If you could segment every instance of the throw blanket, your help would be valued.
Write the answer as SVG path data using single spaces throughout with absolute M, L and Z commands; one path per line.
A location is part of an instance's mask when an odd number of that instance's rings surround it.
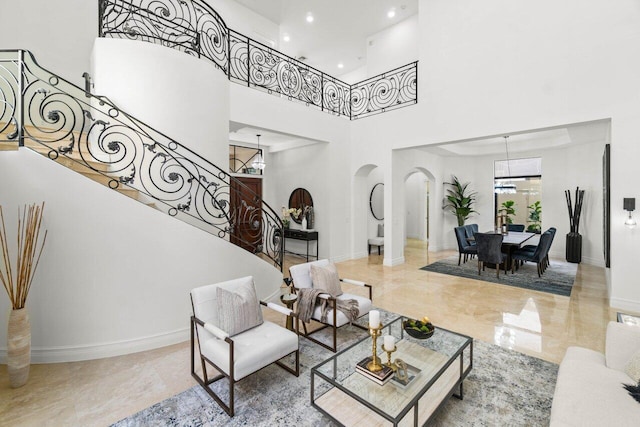
M 318 289 L 308 288 L 303 288 L 298 290 L 298 310 L 297 314 L 300 320 L 308 324 L 313 314 L 316 303 L 316 300 L 320 294 L 325 293 L 324 291 Z M 336 308 L 344 314 L 351 323 L 358 318 L 359 310 L 359 305 L 356 299 L 343 300 L 336 299 Z M 327 299 L 320 299 L 321 307 L 321 322 L 327 323 L 327 317 L 330 306 Z

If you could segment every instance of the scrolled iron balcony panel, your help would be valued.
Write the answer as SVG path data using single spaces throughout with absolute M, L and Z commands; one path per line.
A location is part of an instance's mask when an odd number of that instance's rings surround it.
M 100 0 L 99 24 L 101 37 L 127 38 L 159 44 L 210 60 L 219 68 L 225 72 L 231 81 L 311 106 L 336 115 L 347 117 L 352 120 L 417 103 L 417 62 L 412 63 L 353 85 L 341 81 L 282 53 L 228 28 L 218 13 L 207 4 L 197 0 L 133 0 L 129 2 L 121 0 Z
M 30 53 L 25 51 L 0 51 L 0 98 L 7 107 L 2 110 L 2 137 L 11 140 L 23 139 L 24 145 L 56 161 L 99 177 L 99 181 L 118 191 L 124 188 L 134 189 L 144 196 L 135 198 L 144 202 L 153 202 L 157 209 L 272 260 L 282 270 L 282 224 L 278 214 L 247 187 L 224 171 L 182 145 L 122 111 L 107 99 L 91 95 L 87 97 L 84 90 L 39 67 Z M 234 190 L 245 194 L 244 203 L 232 203 Z M 242 227 L 243 234 L 236 232 Z
M 417 103 L 417 62 L 414 62 L 366 80 L 351 86 L 351 98 L 352 118 L 355 119 L 399 108 L 407 105 L 411 105 Z
M 135 4 L 121 0 L 99 0 L 100 37 L 123 38 L 143 41 L 163 45 L 195 56 L 207 58 L 226 73 L 228 62 L 228 30 L 222 18 L 207 5 L 196 2 L 180 0 L 137 0 Z

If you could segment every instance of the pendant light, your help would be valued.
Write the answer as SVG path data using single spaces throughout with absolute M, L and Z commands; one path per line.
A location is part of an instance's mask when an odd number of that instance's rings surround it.
M 264 170 L 266 164 L 262 155 L 262 152 L 260 148 L 260 139 L 261 135 L 257 133 L 258 145 L 258 152 L 254 159 L 252 163 L 252 168 L 260 170 Z
M 517 192 L 516 185 L 509 181 L 502 183 L 496 183 L 494 186 L 494 193 L 499 194 L 514 194 Z M 506 156 L 507 158 L 507 165 L 508 177 L 511 178 L 510 162 L 508 148 L 508 140 L 509 136 L 504 136 Z

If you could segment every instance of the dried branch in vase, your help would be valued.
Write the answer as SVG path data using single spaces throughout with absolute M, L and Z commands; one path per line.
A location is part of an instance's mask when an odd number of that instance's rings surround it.
M 2 263 L 0 267 L 0 279 L 8 295 L 14 309 L 24 308 L 35 273 L 46 241 L 47 233 L 46 229 L 41 240 L 40 233 L 42 222 L 44 206 L 44 201 L 41 206 L 33 205 L 24 208 L 21 215 L 18 208 L 18 232 L 17 240 L 16 273 L 14 278 L 2 206 L 0 206 L 0 222 L 2 226 L 0 230 L 0 248 L 2 252 Z

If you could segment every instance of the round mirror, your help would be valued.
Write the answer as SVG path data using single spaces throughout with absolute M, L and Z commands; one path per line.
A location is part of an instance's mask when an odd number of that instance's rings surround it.
M 371 212 L 375 219 L 380 220 L 384 219 L 384 183 L 377 183 L 372 189 L 370 196 L 370 206 Z
M 291 194 L 289 200 L 289 208 L 293 208 L 300 209 L 303 213 L 305 207 L 309 206 L 313 207 L 313 200 L 309 192 L 305 189 L 301 188 L 296 188 Z M 297 218 L 291 217 L 291 219 L 298 224 L 302 224 L 302 214 Z

